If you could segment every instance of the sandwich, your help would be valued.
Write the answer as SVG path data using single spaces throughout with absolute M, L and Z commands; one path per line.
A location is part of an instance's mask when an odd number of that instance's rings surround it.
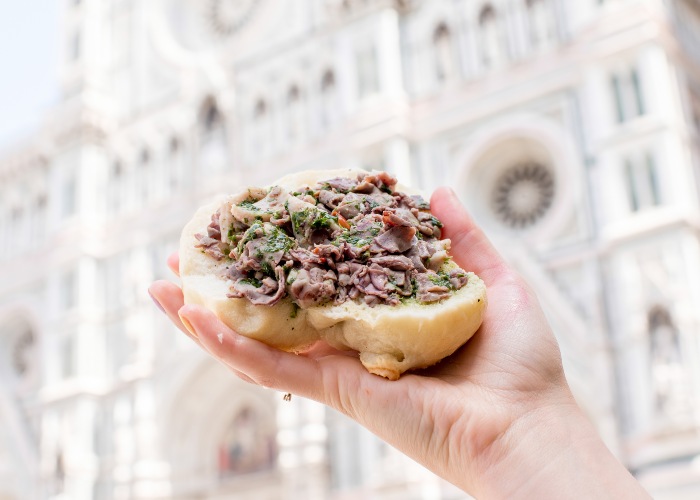
M 450 239 L 442 239 L 443 225 L 430 211 L 430 204 L 418 193 L 397 183 L 397 179 L 384 171 L 344 170 L 309 171 L 286 176 L 266 188 L 252 187 L 218 199 L 199 209 L 183 230 L 180 243 L 180 273 L 186 303 L 204 305 L 238 333 L 283 350 L 300 353 L 321 340 L 338 349 L 358 351 L 360 361 L 369 372 L 396 381 L 405 371 L 431 366 L 460 348 L 479 328 L 486 305 L 486 288 L 480 277 L 459 267 L 449 255 Z

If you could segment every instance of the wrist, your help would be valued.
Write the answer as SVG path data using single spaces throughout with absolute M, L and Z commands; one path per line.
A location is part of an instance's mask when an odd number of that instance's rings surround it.
M 488 449 L 480 469 L 478 498 L 597 498 L 604 499 L 639 498 L 646 493 L 623 466 L 607 448 L 593 426 L 577 405 L 567 389 L 565 395 L 546 405 L 524 410 Z

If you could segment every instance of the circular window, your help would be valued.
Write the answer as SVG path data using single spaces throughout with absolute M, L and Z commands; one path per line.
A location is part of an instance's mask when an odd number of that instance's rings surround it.
M 261 9 L 270 3 L 260 0 L 163 0 L 165 11 L 161 21 L 168 23 L 162 27 L 169 31 L 168 35 L 173 36 L 176 43 L 189 50 L 198 51 L 221 50 L 235 39 L 241 40 L 241 36 L 255 20 L 262 20 Z M 159 20 L 154 22 L 161 22 L 160 16 L 156 16 Z
M 207 15 L 209 24 L 213 32 L 220 36 L 228 36 L 239 30 L 246 22 L 257 5 L 258 0 L 210 0 Z
M 524 229 L 536 224 L 547 212 L 551 206 L 554 196 L 554 177 L 550 169 L 538 163 L 527 163 L 514 166 L 505 171 L 496 181 L 492 194 L 492 201 L 494 210 L 503 223 L 514 229 Z

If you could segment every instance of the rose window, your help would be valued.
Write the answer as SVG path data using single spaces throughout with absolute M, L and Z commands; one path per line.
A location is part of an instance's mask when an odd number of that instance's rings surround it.
M 259 0 L 210 0 L 206 14 L 211 30 L 218 35 L 223 36 L 227 36 L 231 35 L 243 27 L 258 4 Z
M 541 164 L 533 163 L 528 163 L 509 168 L 497 181 L 492 195 L 494 209 L 498 217 L 506 224 L 514 229 L 521 229 L 529 227 L 538 222 L 546 213 L 552 204 L 554 196 L 554 178 L 552 172 Z

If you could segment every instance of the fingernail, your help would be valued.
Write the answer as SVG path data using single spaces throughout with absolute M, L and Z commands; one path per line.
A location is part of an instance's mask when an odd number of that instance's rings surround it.
M 166 312 L 164 308 L 161 304 L 155 297 L 151 292 L 149 288 L 148 293 L 149 295 L 155 304 L 161 312 L 166 313 Z
M 241 372 L 237 370 L 232 369 L 235 375 L 243 381 L 247 383 L 251 383 L 252 384 L 257 385 L 255 381 L 251 378 Z
M 459 200 L 459 197 L 455 191 L 452 187 L 448 187 L 451 197 L 455 199 L 455 200 Z
M 189 321 L 179 312 L 178 313 L 181 321 L 185 327 L 195 339 L 198 339 L 198 336 L 195 330 Z

